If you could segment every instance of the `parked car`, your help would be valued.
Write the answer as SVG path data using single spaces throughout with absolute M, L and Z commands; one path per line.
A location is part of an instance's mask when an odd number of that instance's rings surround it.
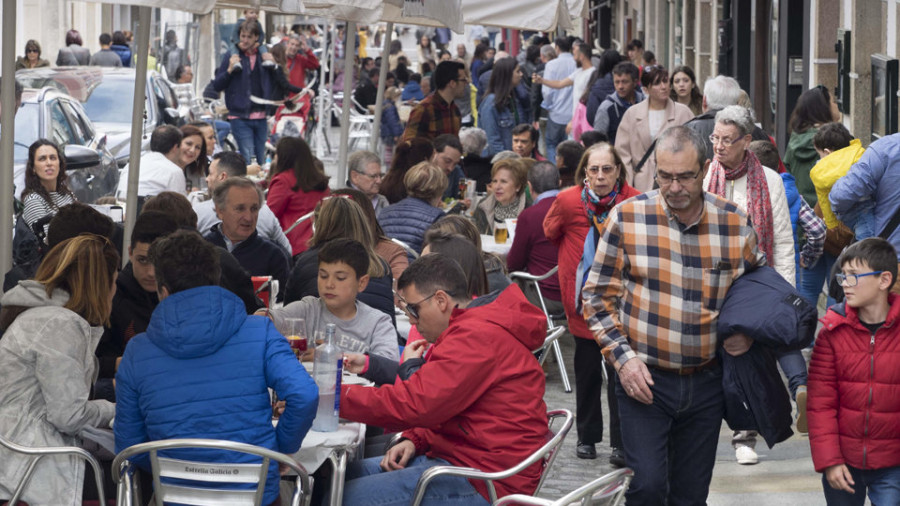
M 19 199 L 25 184 L 25 167 L 28 157 L 29 146 L 38 138 L 48 138 L 61 147 L 67 163 L 68 184 L 79 202 L 92 203 L 101 197 L 113 195 L 118 185 L 119 171 L 114 158 L 107 147 L 107 136 L 98 133 L 80 102 L 55 88 L 46 87 L 41 89 L 26 89 L 23 93 L 21 106 L 15 118 L 14 163 L 15 198 Z
M 87 114 L 99 131 L 108 135 L 107 144 L 120 169 L 128 163 L 131 138 L 131 112 L 134 98 L 135 68 L 85 67 L 59 67 L 21 70 L 16 74 L 16 78 L 26 87 L 52 86 L 64 91 L 81 101 Z M 165 124 L 182 125 L 191 120 L 189 111 L 179 112 L 178 100 L 171 84 L 157 72 L 148 70 L 145 106 L 145 115 L 142 132 L 142 151 L 149 150 L 150 135 L 156 127 Z

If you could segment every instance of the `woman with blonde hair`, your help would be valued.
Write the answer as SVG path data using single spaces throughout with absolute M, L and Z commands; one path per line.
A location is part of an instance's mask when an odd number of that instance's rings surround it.
M 110 315 L 119 261 L 116 249 L 108 239 L 95 235 L 85 234 L 64 241 L 52 248 L 41 264 L 33 280 L 23 281 L 2 296 L 0 315 L 0 331 L 4 332 L 0 346 L 0 434 L 12 442 L 31 447 L 78 446 L 81 429 L 89 427 L 107 427 L 115 414 L 115 405 L 105 400 L 88 400 L 98 373 L 95 351 Z M 50 458 L 39 462 L 21 500 L 33 504 L 81 504 L 85 471 L 83 460 Z M 28 465 L 28 458 L 0 448 L 0 497 L 9 499 Z
M 306 251 L 298 256 L 285 288 L 284 305 L 299 300 L 306 296 L 318 296 L 318 253 L 322 246 L 333 239 L 344 238 L 356 240 L 365 246 L 369 257 L 369 283 L 363 292 L 358 295 L 358 300 L 391 316 L 393 323 L 394 319 L 392 287 L 393 283 L 392 273 L 389 265 L 375 253 L 375 238 L 363 209 L 349 196 L 328 196 L 317 206 L 313 222 L 313 233 Z
M 504 159 L 495 163 L 492 169 L 491 194 L 480 202 L 475 209 L 474 217 L 476 226 L 481 234 L 493 235 L 496 222 L 502 223 L 507 219 L 515 219 L 530 203 L 526 195 L 527 181 L 527 167 L 520 159 Z
M 448 183 L 447 177 L 441 169 L 431 162 L 425 161 L 414 165 L 406 174 L 403 180 L 408 196 L 382 210 L 378 217 L 378 221 L 387 236 L 402 241 L 417 253 L 421 253 L 425 233 L 430 226 L 444 214 L 439 206 Z

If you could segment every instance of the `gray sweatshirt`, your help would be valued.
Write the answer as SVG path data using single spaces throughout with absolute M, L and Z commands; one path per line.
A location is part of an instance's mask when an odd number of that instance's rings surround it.
M 270 315 L 277 329 L 284 335 L 287 330 L 285 318 L 305 318 L 307 338 L 319 340 L 324 338 L 325 324 L 332 323 L 336 325 L 335 345 L 345 353 L 367 353 L 398 361 L 399 353 L 396 332 L 388 315 L 361 302 L 356 302 L 357 313 L 351 320 L 343 320 L 332 314 L 319 297 L 307 296 L 300 300 L 270 311 Z

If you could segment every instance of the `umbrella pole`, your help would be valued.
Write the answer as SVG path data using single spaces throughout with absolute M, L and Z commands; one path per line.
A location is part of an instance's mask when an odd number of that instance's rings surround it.
M 343 186 L 347 178 L 347 166 L 349 135 L 349 127 L 352 90 L 352 84 L 355 48 L 356 21 L 348 21 L 345 32 L 344 75 L 341 128 L 338 165 L 338 185 Z
M 0 74 L 6 77 L 0 91 L 0 122 L 3 134 L 0 138 L 0 189 L 0 223 L 6 223 L 7 230 L 0 234 L 0 267 L 4 273 L 12 268 L 12 243 L 14 180 L 14 159 L 15 85 L 14 79 L 15 73 L 16 6 L 17 0 L 3 0 L 2 39 L 2 65 L 0 65 Z
M 370 151 L 375 152 L 380 134 L 381 120 L 383 109 L 384 94 L 386 83 L 386 79 L 389 67 L 389 50 L 393 33 L 393 22 L 387 22 L 386 35 L 384 39 L 384 47 L 381 54 L 382 61 L 381 63 L 374 116 L 374 120 L 372 132 L 370 139 Z
M 320 90 L 317 98 L 318 102 L 318 120 L 315 133 L 316 157 L 322 159 L 325 153 L 325 122 L 330 122 L 331 117 L 330 110 L 326 111 L 325 106 L 325 92 L 327 88 L 325 81 L 326 74 L 325 69 L 330 67 L 326 63 L 328 59 L 328 52 L 331 48 L 327 37 L 323 37 L 324 42 L 324 49 L 321 55 L 318 85 Z M 327 26 L 322 26 L 322 33 L 324 36 Z M 319 25 L 316 25 L 317 30 Z
M 136 37 L 137 44 L 134 99 L 132 106 L 132 119 L 126 204 L 126 215 L 122 262 L 124 267 L 128 261 L 128 255 L 124 254 L 130 250 L 130 239 L 137 215 L 138 185 L 139 187 L 141 144 L 143 133 L 143 123 L 147 78 L 147 61 L 150 44 L 150 31 L 151 11 L 150 7 L 143 6 L 138 8 L 138 27 Z

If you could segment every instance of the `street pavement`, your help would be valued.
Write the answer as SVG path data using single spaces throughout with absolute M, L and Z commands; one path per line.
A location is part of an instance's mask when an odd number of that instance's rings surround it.
M 821 505 L 825 503 L 822 491 L 821 475 L 813 470 L 807 435 L 797 435 L 769 450 L 761 439 L 756 449 L 759 455 L 759 463 L 750 467 L 737 464 L 730 444 L 731 432 L 723 422 L 719 437 L 717 459 L 708 502 L 709 506 L 742 506 L 746 505 L 791 506 Z M 614 469 L 609 465 L 608 426 L 603 442 L 597 445 L 598 458 L 594 460 L 582 460 L 574 456 L 577 436 L 573 426 L 539 495 L 553 500 Z M 564 393 L 557 365 L 552 356 L 546 360 L 547 384 L 544 398 L 549 410 L 564 408 L 575 412 L 575 393 Z M 565 336 L 560 340 L 570 380 L 574 384 L 574 371 L 572 360 L 574 349 L 573 338 Z M 604 387 L 604 420 L 608 420 L 608 414 Z

